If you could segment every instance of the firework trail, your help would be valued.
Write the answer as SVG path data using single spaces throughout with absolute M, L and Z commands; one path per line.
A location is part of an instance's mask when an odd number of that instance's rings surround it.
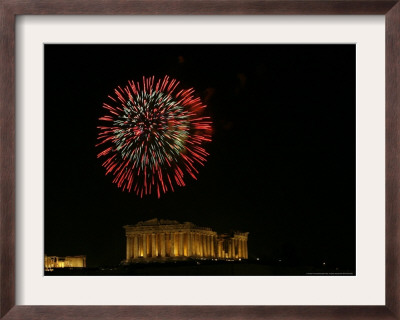
M 113 180 L 121 189 L 135 192 L 138 196 L 149 195 L 155 192 L 159 198 L 162 192 L 174 191 L 174 185 L 185 186 L 184 180 L 188 175 L 195 179 L 198 172 L 198 167 L 204 165 L 208 154 L 203 146 L 211 140 L 211 118 L 202 115 L 206 107 L 199 98 L 195 98 L 193 89 L 179 89 L 179 82 L 166 76 L 162 79 L 155 80 L 154 76 L 147 78 L 143 77 L 142 83 L 130 81 L 124 88 L 118 87 L 114 90 L 114 95 L 108 96 L 109 102 L 102 105 L 107 110 L 107 114 L 99 119 L 104 125 L 99 126 L 98 143 L 102 150 L 97 157 L 106 157 L 102 165 L 106 170 L 106 175 L 110 173 L 114 176 Z

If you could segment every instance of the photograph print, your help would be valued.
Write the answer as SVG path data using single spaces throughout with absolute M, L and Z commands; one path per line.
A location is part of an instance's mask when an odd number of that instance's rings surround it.
M 45 157 L 44 276 L 186 276 L 356 276 L 356 46 L 352 44 L 313 45 L 309 44 L 120 44 L 44 44 L 45 81 L 44 140 Z

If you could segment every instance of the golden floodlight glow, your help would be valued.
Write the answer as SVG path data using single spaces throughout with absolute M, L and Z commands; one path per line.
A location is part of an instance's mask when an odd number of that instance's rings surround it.
M 248 250 L 247 248 L 248 232 L 235 232 L 231 235 L 223 234 L 218 234 L 210 228 L 201 227 L 197 226 L 190 222 L 180 223 L 174 220 L 160 220 L 155 218 L 150 220 L 140 222 L 134 225 L 130 225 L 124 226 L 126 234 L 126 263 L 135 262 L 146 260 L 160 260 L 183 259 L 194 258 L 239 260 L 244 259 L 248 259 Z

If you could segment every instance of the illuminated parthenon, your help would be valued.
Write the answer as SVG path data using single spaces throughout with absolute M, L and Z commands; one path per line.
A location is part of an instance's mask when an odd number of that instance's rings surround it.
M 182 259 L 191 258 L 226 259 L 247 259 L 248 255 L 247 244 L 248 232 L 236 232 L 231 235 L 224 234 L 219 235 L 210 228 L 203 227 L 199 227 L 190 222 L 180 223 L 173 220 L 160 220 L 156 218 L 146 221 L 139 222 L 135 225 L 124 226 L 126 234 L 126 262 L 142 261 L 144 259 L 152 260 L 155 259 Z

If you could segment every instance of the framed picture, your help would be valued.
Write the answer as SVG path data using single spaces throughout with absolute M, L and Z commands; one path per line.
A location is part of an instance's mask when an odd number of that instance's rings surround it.
M 4 54 L 2 58 L 2 133 L 1 316 L 5 318 L 62 318 L 67 314 L 74 318 L 190 318 L 218 317 L 291 319 L 300 315 L 304 318 L 399 318 L 397 193 L 398 179 L 397 148 L 398 16 L 400 12 L 396 2 L 285 2 L 213 3 L 172 1 L 128 4 L 124 2 L 72 5 L 62 1 L 54 3 L 9 1 L 2 6 Z M 284 14 L 373 14 L 381 16 L 363 23 L 358 16 L 343 16 L 343 29 L 350 35 L 372 23 L 377 27 L 361 40 L 331 40 L 336 29 L 321 29 L 326 39 L 297 43 L 280 32 L 281 40 L 256 40 L 255 29 L 266 31 L 261 15 Z M 75 31 L 84 35 L 91 21 L 98 28 L 92 41 L 36 40 L 34 31 L 50 28 L 34 19 L 37 14 L 103 14 L 124 14 L 117 23 L 141 23 L 142 34 L 126 42 L 117 37 L 110 43 L 106 34 L 116 31 L 94 16 L 75 20 Z M 347 293 L 355 294 L 345 281 L 367 280 L 361 287 L 369 286 L 386 281 L 385 296 L 352 300 L 343 292 L 341 299 L 312 300 L 318 287 L 335 295 L 345 286 Z M 44 88 L 43 113 L 27 109 L 26 98 L 38 101 L 32 94 L 13 95 L 14 90 L 36 81 L 41 84 L 35 89 L 41 97 Z M 191 14 L 221 14 L 226 16 L 210 18 L 209 25 L 196 30 L 185 18 Z M 21 148 L 21 141 L 34 149 L 29 159 L 37 164 L 44 163 L 43 172 L 24 165 L 16 165 L 19 156 L 28 157 Z M 144 14 L 177 14 L 171 29 L 163 16 L 165 30 L 150 31 L 155 18 Z M 36 202 L 22 201 L 21 194 L 31 193 L 24 176 L 31 182 L 44 183 L 44 194 L 32 195 Z M 217 38 L 189 41 L 176 32 L 186 27 L 187 34 L 213 31 Z M 365 217 L 379 216 L 379 212 L 385 213 L 385 236 L 382 220 L 377 220 L 373 235 L 367 230 Z M 230 14 L 254 15 L 252 29 L 228 18 Z M 47 301 L 33 298 L 35 291 L 51 291 L 56 285 L 57 280 L 62 288 Z M 287 302 L 279 303 L 262 287 L 270 285 L 270 276 L 275 276 L 276 296 L 286 296 Z M 105 289 L 115 292 L 113 300 L 83 297 Z M 372 78 L 361 72 L 371 60 L 382 62 Z M 38 73 L 25 71 L 27 53 L 36 57 Z M 80 280 L 86 287 L 69 302 L 63 302 Z M 173 285 L 191 295 L 166 295 Z M 371 105 L 358 92 L 373 90 Z M 386 118 L 382 108 L 375 107 L 384 101 L 384 82 L 386 82 Z M 54 34 L 65 21 L 61 17 L 53 21 Z M 204 291 L 216 284 L 225 298 L 212 289 L 205 298 Z M 377 142 L 386 143 L 386 154 L 374 157 L 382 149 Z M 15 128 L 15 100 L 25 108 L 19 109 Z M 30 14 L 32 18 L 21 18 L 17 29 L 15 16 Z M 218 38 L 224 28 L 230 30 L 226 39 Z M 35 123 L 41 133 L 37 136 L 28 122 Z M 41 211 L 42 215 L 27 217 L 29 211 Z M 139 142 L 154 151 L 140 151 Z M 368 249 L 372 259 L 359 258 Z M 277 23 L 288 16 L 269 17 Z M 385 267 L 384 262 L 382 240 L 386 240 Z M 384 56 L 386 60 L 386 81 L 382 69 Z M 228 294 L 236 289 L 249 295 Z M 378 202 L 363 201 L 369 194 Z M 15 207 L 20 214 L 15 228 Z M 16 299 L 16 288 L 25 297 Z M 21 258 L 18 251 L 32 251 Z M 385 57 L 382 44 L 383 34 L 386 42 Z M 298 280 L 296 291 L 289 283 Z M 172 35 L 167 41 L 163 32 Z M 126 214 L 132 208 L 136 214 Z
M 205 275 L 236 276 L 341 275 L 355 276 L 355 144 L 356 44 L 321 45 L 237 44 L 138 44 L 45 44 L 45 65 L 45 250 L 47 261 L 45 275 Z M 112 180 L 105 174 L 115 163 L 107 160 L 120 157 L 113 154 L 107 155 L 109 136 L 108 117 L 119 117 L 108 109 L 117 103 L 113 97 L 100 108 L 98 100 L 109 82 L 110 88 L 128 76 L 141 81 L 128 85 L 132 95 L 137 92 L 137 102 L 133 97 L 125 109 L 137 104 L 154 111 L 149 129 L 157 127 L 157 134 L 148 141 L 149 159 L 155 163 L 148 168 L 165 168 L 155 176 L 141 173 L 141 164 L 133 171 L 135 160 L 126 163 L 129 173 L 124 180 L 120 171 L 114 171 Z M 173 107 L 180 99 L 171 99 L 171 115 L 160 115 L 150 92 L 164 83 L 165 94 L 172 97 L 180 92 L 177 86 L 196 88 L 198 97 L 190 94 L 190 104 Z M 133 106 L 134 123 L 135 137 L 146 134 L 146 125 Z M 193 114 L 177 128 L 171 119 L 176 116 L 178 121 L 188 110 Z M 140 152 L 141 139 L 137 138 L 130 145 L 128 153 Z M 73 102 L 75 110 L 82 110 L 78 118 L 64 115 Z M 321 209 L 333 196 L 342 200 L 330 205 L 321 217 Z M 141 92 L 148 92 L 148 104 L 141 100 Z M 199 145 L 193 151 L 189 146 L 195 142 Z M 110 243 L 114 243 L 112 251 L 106 249 Z M 67 91 L 69 98 L 59 99 Z M 334 92 L 328 104 L 325 99 Z M 166 138 L 158 139 L 161 131 Z M 64 152 L 60 158 L 60 144 Z M 116 163 L 125 163 L 121 157 Z

